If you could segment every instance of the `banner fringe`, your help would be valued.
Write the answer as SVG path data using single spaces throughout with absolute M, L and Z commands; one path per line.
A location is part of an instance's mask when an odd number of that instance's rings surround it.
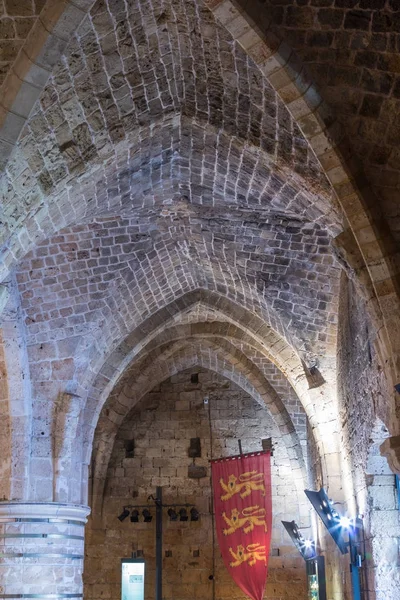
M 227 457 L 216 459 L 210 459 L 209 462 L 212 463 L 220 463 L 232 461 L 248 457 L 261 456 L 259 455 L 271 454 L 271 450 L 261 450 L 263 451 L 258 451 L 249 453 L 234 455 Z

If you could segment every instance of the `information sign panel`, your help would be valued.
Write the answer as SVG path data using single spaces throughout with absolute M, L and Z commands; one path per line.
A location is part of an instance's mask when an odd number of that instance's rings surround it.
M 144 560 L 138 559 L 122 559 L 121 562 L 122 573 L 121 582 L 121 600 L 144 600 L 145 565 Z

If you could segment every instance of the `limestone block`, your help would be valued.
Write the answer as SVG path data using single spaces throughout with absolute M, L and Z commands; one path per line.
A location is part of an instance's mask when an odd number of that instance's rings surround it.
M 378 486 L 374 485 L 369 488 L 369 494 L 372 500 L 372 506 L 373 510 L 393 510 L 397 508 L 397 494 L 395 490 L 394 477 L 393 477 L 391 486 Z
M 399 514 L 397 509 L 391 509 L 393 510 L 374 511 L 370 518 L 371 520 L 371 534 L 375 536 L 381 537 L 390 536 L 388 537 L 399 535 L 400 531 Z
M 381 454 L 387 458 L 390 467 L 394 473 L 400 474 L 400 436 L 393 436 L 384 441 L 381 447 Z
M 0 285 L 0 316 L 7 303 L 9 297 L 9 293 L 8 288 L 4 285 Z

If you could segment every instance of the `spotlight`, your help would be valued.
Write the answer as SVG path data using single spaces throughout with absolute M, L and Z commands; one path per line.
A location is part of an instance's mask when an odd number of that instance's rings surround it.
M 303 558 L 306 560 L 312 559 L 316 558 L 317 553 L 316 550 L 316 543 L 314 540 L 306 539 L 308 540 L 304 540 L 303 547 L 304 551 L 303 554 Z
M 144 518 L 144 522 L 149 523 L 152 521 L 152 516 L 149 510 L 148 509 L 144 509 L 142 512 L 143 518 Z
M 282 521 L 282 523 L 293 542 L 296 547 L 302 556 L 304 560 L 308 560 L 312 558 L 315 558 L 316 554 L 315 542 L 311 540 L 304 538 L 294 520 L 290 522 Z
M 339 519 L 339 523 L 342 528 L 345 529 L 350 529 L 352 523 L 350 519 L 346 516 L 341 516 Z
M 177 521 L 178 519 L 178 515 L 176 511 L 174 509 L 170 508 L 167 513 L 171 521 Z
M 188 519 L 187 510 L 185 508 L 181 508 L 179 511 L 180 521 L 188 521 Z
M 347 544 L 344 539 L 343 534 L 344 530 L 341 525 L 341 517 L 333 507 L 323 487 L 317 492 L 315 491 L 305 490 L 306 495 L 332 537 L 339 548 L 342 554 L 346 554 L 348 551 Z
M 191 507 L 190 513 L 191 521 L 199 521 L 199 514 L 198 510 L 194 507 L 192 509 Z
M 122 513 L 118 516 L 118 518 L 121 522 L 123 521 L 129 516 L 130 512 L 127 508 L 124 508 Z
M 139 511 L 135 509 L 131 512 L 130 521 L 135 523 L 139 522 Z

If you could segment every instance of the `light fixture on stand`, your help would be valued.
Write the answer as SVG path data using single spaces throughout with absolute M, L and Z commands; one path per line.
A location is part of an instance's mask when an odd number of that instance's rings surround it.
M 178 520 L 178 515 L 176 511 L 172 508 L 168 509 L 167 513 L 170 519 L 170 520 L 174 522 Z
M 177 521 L 186 522 L 189 520 L 188 509 L 190 509 L 190 521 L 199 521 L 199 511 L 191 504 L 164 504 L 162 501 L 162 487 L 156 487 L 156 496 L 151 495 L 147 498 L 153 501 L 153 507 L 155 504 L 156 542 L 156 575 L 155 596 L 156 600 L 162 600 L 162 548 L 163 526 L 162 512 L 163 508 L 168 508 L 167 513 L 171 521 Z M 123 508 L 123 512 L 117 517 L 122 523 L 130 514 L 130 521 L 134 523 L 139 523 L 139 509 L 143 509 L 141 514 L 145 523 L 152 523 L 153 517 L 149 509 L 151 505 L 128 505 Z M 128 569 L 127 565 L 135 563 L 135 559 L 122 559 L 126 569 Z
M 192 507 L 190 511 L 190 519 L 192 522 L 196 522 L 199 521 L 199 511 L 194 507 Z
M 316 556 L 316 546 L 313 540 L 304 538 L 298 526 L 294 520 L 290 522 L 285 521 L 281 521 L 290 537 L 304 559 L 307 560 Z
M 123 521 L 129 516 L 130 512 L 126 507 L 124 507 L 123 511 L 118 517 L 118 518 L 121 522 Z
M 134 523 L 140 522 L 139 521 L 139 511 L 136 509 L 131 511 L 130 521 Z
M 188 519 L 187 511 L 185 508 L 181 508 L 179 511 L 179 518 L 181 522 L 185 522 L 189 520 Z
M 342 554 L 350 553 L 350 566 L 353 596 L 353 600 L 361 600 L 360 570 L 365 559 L 365 548 L 361 553 L 361 546 L 364 542 L 361 538 L 363 535 L 363 522 L 361 516 L 353 520 L 346 515 L 340 515 L 336 510 L 332 502 L 328 497 L 323 487 L 318 491 L 305 490 L 306 495 L 338 547 Z
M 142 512 L 142 515 L 145 523 L 149 523 L 151 522 L 153 517 L 152 516 L 149 510 L 150 509 L 145 508 Z
M 317 556 L 315 541 L 304 537 L 294 519 L 292 522 L 281 521 L 291 539 L 305 561 L 306 565 L 306 569 L 308 590 L 308 597 L 312 600 L 326 600 L 325 564 L 323 556 Z

